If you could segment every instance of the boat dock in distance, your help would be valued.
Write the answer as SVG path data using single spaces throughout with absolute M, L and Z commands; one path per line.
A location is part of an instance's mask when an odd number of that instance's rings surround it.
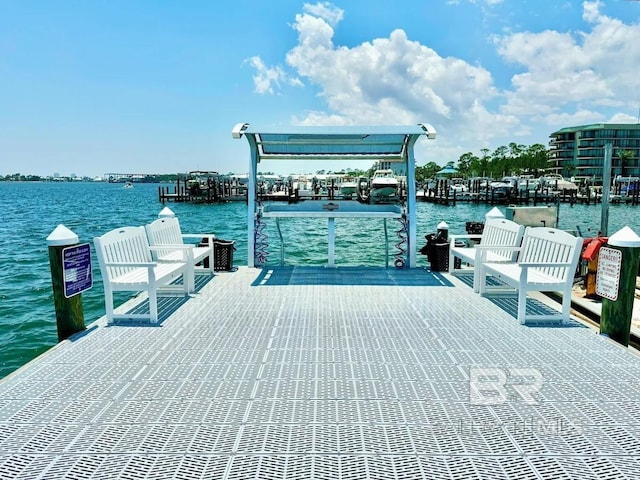
M 554 203 L 558 202 L 574 204 L 596 204 L 601 203 L 602 195 L 602 187 L 585 185 L 579 186 L 566 182 L 571 188 L 564 188 L 556 182 L 539 183 L 525 180 L 516 185 L 510 183 L 504 179 L 500 181 L 441 179 L 425 185 L 417 191 L 417 200 L 448 205 L 460 202 L 472 202 L 493 205 L 498 204 L 521 205 Z M 610 196 L 610 203 L 623 203 L 636 205 L 640 204 L 640 186 L 638 181 L 627 185 L 617 182 L 612 185 Z
M 585 185 L 566 188 L 556 182 L 538 183 L 535 179 L 522 181 L 517 187 L 504 180 L 499 181 L 448 179 L 429 182 L 416 190 L 416 200 L 448 205 L 463 202 L 483 203 L 489 205 L 505 204 L 514 205 L 533 205 L 559 202 L 573 204 L 599 204 L 602 197 L 602 187 Z M 365 203 L 373 201 L 405 201 L 407 196 L 406 179 L 400 176 L 395 197 L 378 200 L 371 196 L 372 180 L 366 177 L 355 177 L 328 174 L 329 175 L 299 176 L 262 175 L 256 193 L 260 201 L 282 201 L 293 203 L 305 200 L 355 200 Z M 247 174 L 223 175 L 213 171 L 194 171 L 176 181 L 173 187 L 159 186 L 158 197 L 160 202 L 218 203 L 233 201 L 247 201 Z M 611 186 L 610 203 L 640 204 L 640 186 L 637 181 L 628 185 L 616 182 Z

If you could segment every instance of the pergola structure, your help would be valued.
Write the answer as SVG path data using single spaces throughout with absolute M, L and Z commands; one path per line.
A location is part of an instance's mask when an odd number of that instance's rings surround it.
M 408 245 L 405 264 L 412 268 L 416 267 L 416 193 L 414 144 L 422 135 L 431 140 L 436 138 L 436 130 L 430 124 L 420 124 L 409 126 L 335 126 L 313 127 L 289 127 L 285 129 L 262 129 L 254 127 L 247 123 L 238 123 L 232 130 L 233 139 L 245 136 L 250 146 L 251 157 L 249 166 L 248 203 L 248 267 L 256 266 L 256 227 L 260 214 L 275 217 L 292 216 L 327 217 L 329 221 L 329 265 L 332 266 L 332 221 L 337 217 L 388 217 L 396 215 L 389 205 L 360 205 L 355 201 L 333 203 L 314 206 L 309 202 L 305 205 L 285 205 L 261 211 L 256 200 L 258 164 L 264 160 L 296 160 L 302 162 L 311 160 L 344 161 L 346 166 L 356 160 L 368 160 L 382 162 L 400 162 L 404 163 L 407 179 L 407 201 L 401 214 L 406 217 L 408 228 Z

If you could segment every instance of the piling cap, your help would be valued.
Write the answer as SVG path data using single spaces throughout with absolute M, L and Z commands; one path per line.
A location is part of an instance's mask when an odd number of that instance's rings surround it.
M 443 221 L 437 225 L 437 229 L 440 230 L 448 230 L 449 228 L 447 223 Z
M 498 218 L 505 218 L 504 214 L 496 207 L 494 207 L 485 215 L 485 219 Z
M 53 230 L 47 238 L 47 246 L 65 246 L 74 245 L 79 242 L 79 237 L 72 231 L 66 227 L 64 225 L 60 224 Z
M 620 230 L 609 237 L 607 243 L 612 246 L 637 248 L 640 247 L 640 238 L 630 227 L 626 226 Z
M 159 218 L 171 218 L 175 217 L 175 214 L 170 208 L 166 207 L 159 212 L 158 217 Z

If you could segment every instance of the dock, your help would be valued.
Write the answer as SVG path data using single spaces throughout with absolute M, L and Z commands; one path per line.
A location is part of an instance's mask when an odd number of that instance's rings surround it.
M 566 326 L 520 325 L 515 318 L 515 298 L 488 299 L 473 293 L 468 279 L 419 268 L 397 270 L 372 267 L 239 267 L 235 272 L 218 272 L 212 277 L 199 277 L 196 292 L 186 299 L 166 297 L 160 302 L 160 323 L 155 326 L 125 322 L 108 326 L 103 318 L 0 381 L 0 478 L 47 478 L 324 479 L 368 479 L 489 478 L 493 479 L 636 478 L 640 469 L 640 355 L 617 345 L 576 319 Z M 530 308 L 555 308 L 543 297 L 531 300 Z M 130 300 L 127 309 L 145 308 L 144 296 Z

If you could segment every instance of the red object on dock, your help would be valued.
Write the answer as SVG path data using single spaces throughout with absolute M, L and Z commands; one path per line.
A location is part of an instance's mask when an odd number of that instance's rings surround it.
M 588 261 L 594 260 L 597 256 L 600 248 L 608 241 L 608 237 L 598 237 L 591 239 L 585 239 L 586 247 L 583 249 L 582 258 Z

